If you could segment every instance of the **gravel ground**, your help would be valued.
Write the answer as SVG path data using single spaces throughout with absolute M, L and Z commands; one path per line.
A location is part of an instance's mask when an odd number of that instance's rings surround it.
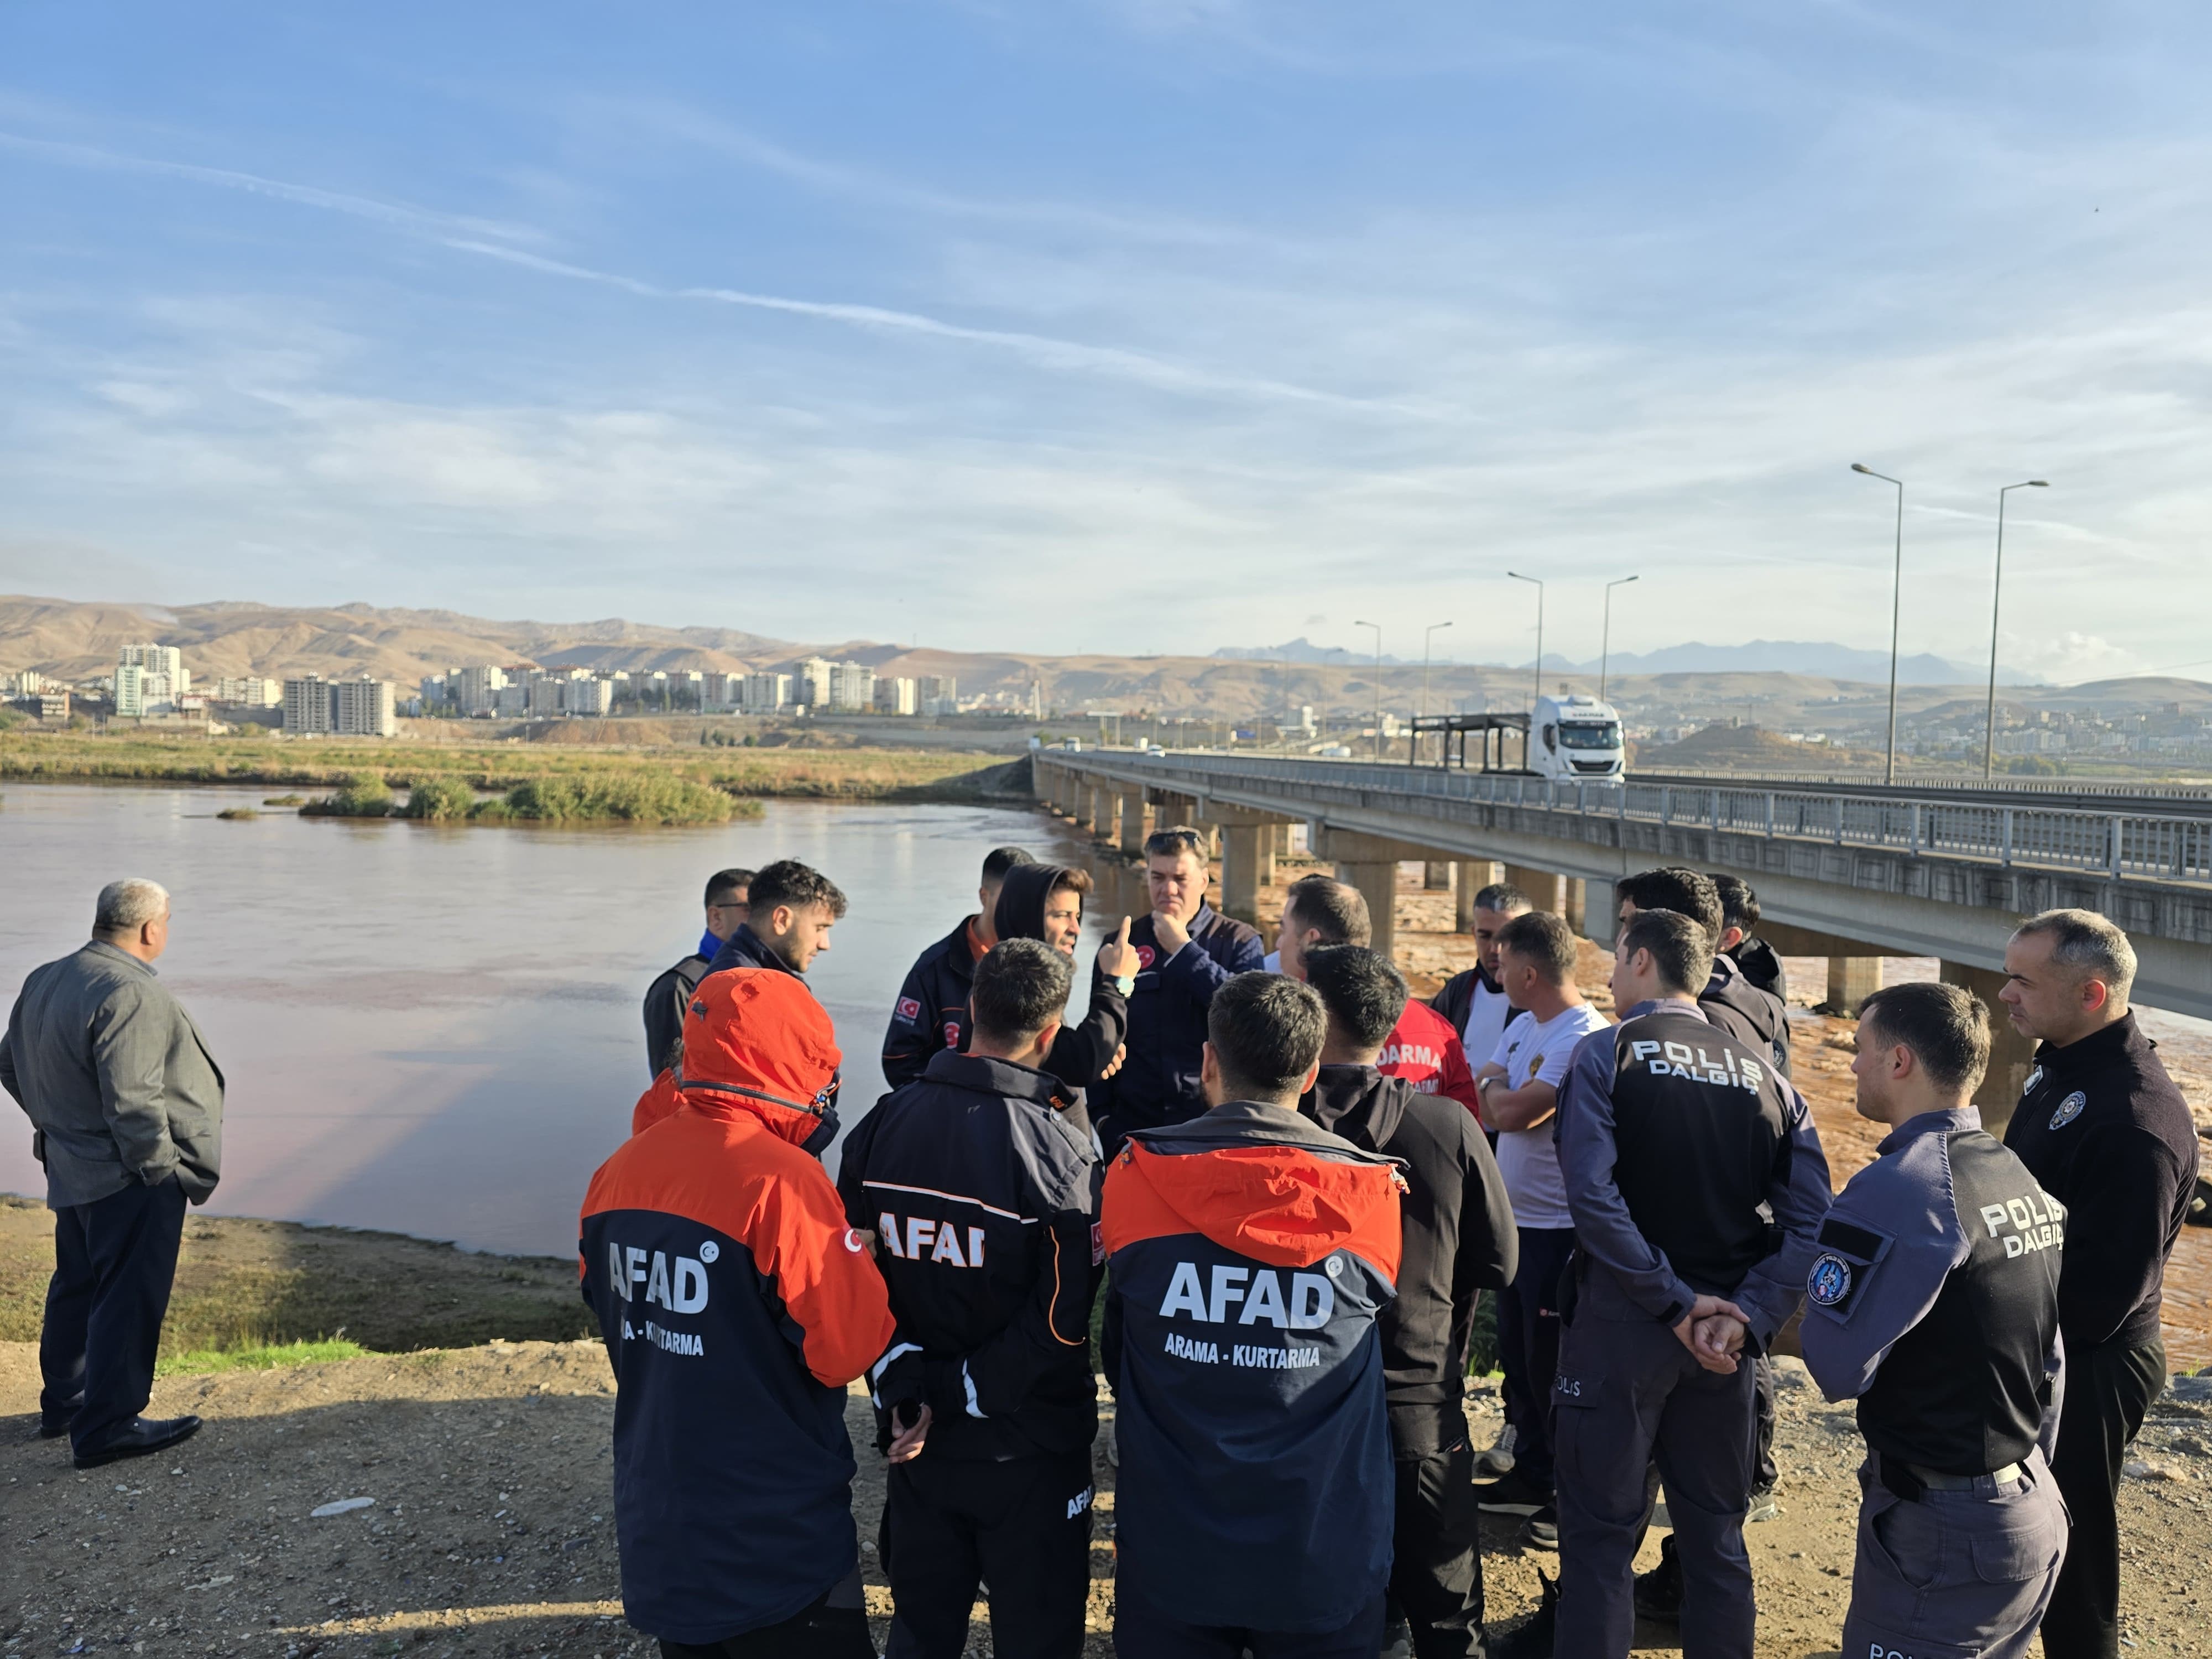
M 622 1620 L 608 1485 L 611 1384 L 597 1345 L 531 1343 L 161 1381 L 152 1410 L 200 1412 L 209 1426 L 174 1454 L 77 1474 L 62 1443 L 33 1439 L 37 1366 L 29 1344 L 0 1344 L 0 1557 L 9 1566 L 0 1611 L 0 1651 L 10 1656 L 101 1653 L 270 1656 L 616 1656 L 652 1651 Z M 1778 1448 L 1784 1515 L 1749 1530 L 1762 1609 L 1760 1656 L 1834 1655 L 1846 1599 L 1859 1443 L 1848 1411 L 1826 1408 L 1792 1362 L 1784 1361 Z M 2204 1654 L 2202 1565 L 2212 1553 L 2212 1403 L 2169 1396 L 2158 1406 L 2124 1490 L 2130 1652 Z M 1535 1605 L 1538 1571 L 1556 1571 L 1556 1558 L 1521 1549 L 1512 1523 L 1498 1522 L 1485 1541 L 1493 1629 L 1515 1622 Z M 1091 1652 L 1110 1654 L 1112 1475 L 1101 1459 Z M 873 1539 L 883 1491 L 864 1399 L 854 1397 L 850 1415 L 863 1466 L 854 1506 L 862 1539 Z M 1473 1431 L 1486 1445 L 1498 1424 L 1496 1392 L 1486 1384 L 1469 1403 Z M 888 1613 L 888 1594 L 866 1546 L 872 1612 Z M 367 1497 L 374 1504 L 324 1519 L 310 1511 L 333 1500 Z M 1647 1625 L 1639 1653 L 1674 1648 L 1671 1629 Z M 981 1606 L 972 1653 L 992 1650 Z

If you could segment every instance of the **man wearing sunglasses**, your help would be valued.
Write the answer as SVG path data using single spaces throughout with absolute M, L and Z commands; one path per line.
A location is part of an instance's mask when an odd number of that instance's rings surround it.
M 681 1030 L 686 1006 L 715 955 L 749 917 L 749 887 L 756 872 L 741 867 L 718 871 L 708 882 L 704 894 L 705 929 L 696 950 L 654 978 L 643 1002 L 643 1017 L 647 1046 L 649 1074 L 657 1075 L 667 1066 Z

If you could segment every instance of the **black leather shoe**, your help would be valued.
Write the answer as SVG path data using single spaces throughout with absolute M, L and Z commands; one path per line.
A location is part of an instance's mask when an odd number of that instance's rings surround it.
M 48 1440 L 62 1437 L 69 1434 L 74 1414 L 57 1416 L 41 1414 L 36 1438 Z
M 137 1418 L 96 1448 L 80 1449 L 74 1457 L 74 1466 L 79 1469 L 94 1468 L 119 1460 L 156 1453 L 188 1439 L 202 1427 L 202 1420 L 192 1414 L 169 1419 Z

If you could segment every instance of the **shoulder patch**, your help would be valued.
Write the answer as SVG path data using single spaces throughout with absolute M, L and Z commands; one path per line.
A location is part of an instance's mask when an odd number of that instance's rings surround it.
M 2027 1077 L 2023 1085 L 2022 1093 L 2023 1097 L 2033 1093 L 2040 1084 L 2044 1076 L 2043 1067 L 2038 1064 Z
M 1807 1297 L 1817 1306 L 1832 1310 L 1847 1301 L 1854 1287 L 1856 1277 L 1852 1265 L 1838 1254 L 1829 1250 L 1816 1257 L 1808 1273 L 1807 1285 Z
M 896 1018 L 907 1023 L 913 1023 L 917 1020 L 921 1012 L 921 1002 L 913 997 L 902 997 L 897 1001 L 896 1010 Z
M 2049 1128 L 2054 1131 L 2066 1127 L 2079 1117 L 2087 1103 L 2084 1091 L 2075 1091 L 2067 1095 L 2054 1110 L 2049 1121 Z

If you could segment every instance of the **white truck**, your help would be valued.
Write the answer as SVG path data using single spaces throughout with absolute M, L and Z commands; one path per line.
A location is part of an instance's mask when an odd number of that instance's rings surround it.
M 1625 775 L 1625 746 L 1619 713 L 1609 704 L 1580 694 L 1571 696 L 1545 696 L 1537 699 L 1528 744 L 1528 769 L 1537 775 L 1561 779 L 1621 779 Z

